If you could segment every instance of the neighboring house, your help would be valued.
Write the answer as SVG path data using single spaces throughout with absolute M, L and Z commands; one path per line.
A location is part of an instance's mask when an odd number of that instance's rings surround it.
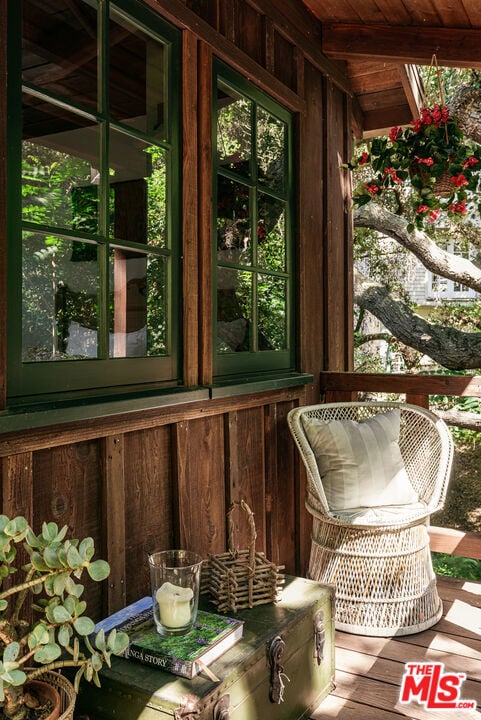
M 410 273 L 410 281 L 407 286 L 411 298 L 421 309 L 425 306 L 429 308 L 434 307 L 443 301 L 466 303 L 472 303 L 480 294 L 458 282 L 444 278 L 429 271 L 419 262 L 415 261 L 413 272 Z M 473 259 L 475 253 L 454 247 L 452 242 L 445 249 L 456 255 L 461 255 L 466 258 Z

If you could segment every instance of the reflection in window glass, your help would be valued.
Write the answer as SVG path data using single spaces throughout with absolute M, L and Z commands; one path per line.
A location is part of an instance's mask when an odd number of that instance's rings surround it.
M 216 282 L 217 339 L 214 372 L 217 377 L 259 371 L 282 370 L 293 367 L 295 359 L 290 335 L 293 331 L 287 303 L 293 280 L 293 254 L 290 248 L 292 221 L 291 121 L 293 117 L 287 110 L 232 71 L 219 63 L 220 70 L 217 83 L 216 144 L 215 148 L 217 179 L 216 212 L 217 265 Z
M 167 259 L 161 256 L 148 255 L 125 249 L 114 248 L 110 254 L 111 298 L 110 356 L 115 358 L 157 356 L 166 355 L 168 351 L 167 334 L 168 330 L 167 313 Z
M 217 119 L 217 156 L 219 164 L 226 168 L 246 175 L 250 175 L 250 161 L 252 153 L 252 102 L 225 86 L 220 85 L 218 89 L 217 108 L 218 112 Z
M 9 346 L 9 392 L 13 397 L 41 395 L 55 383 L 56 392 L 90 391 L 110 386 L 131 388 L 135 384 L 175 383 L 179 378 L 179 357 L 182 335 L 179 293 L 181 180 L 180 138 L 182 133 L 181 94 L 176 91 L 181 65 L 182 32 L 145 4 L 136 0 L 14 0 L 8 3 L 8 29 L 13 38 L 21 28 L 21 53 L 13 49 L 8 59 L 13 74 L 22 72 L 23 107 L 16 107 L 20 89 L 15 82 L 9 95 L 9 191 L 17 211 L 9 214 L 9 267 L 12 271 L 12 311 L 8 318 Z M 72 359 L 87 361 L 73 364 L 57 361 Z
M 284 271 L 286 266 L 286 214 L 285 203 L 263 194 L 259 194 L 258 203 L 257 246 L 257 257 L 258 265 L 265 269 L 271 270 Z
M 251 223 L 249 197 L 249 187 L 219 175 L 218 180 L 217 207 L 217 233 L 218 259 L 239 264 L 250 264 L 252 255 L 251 240 Z
M 161 42 L 146 34 L 117 12 L 111 9 L 110 35 L 110 116 L 156 138 L 165 138 L 166 116 L 166 95 L 165 91 L 166 59 L 165 49 Z
M 127 134 L 112 130 L 110 138 L 110 186 L 112 191 L 111 204 L 111 233 L 115 238 L 164 248 L 166 244 L 166 154 L 164 150 Z
M 35 223 L 96 233 L 98 232 L 98 197 L 99 137 L 98 126 L 82 117 L 69 112 L 64 109 L 32 96 L 25 95 L 23 110 L 22 177 L 22 216 L 24 220 Z
M 285 189 L 286 127 L 285 123 L 279 120 L 263 109 L 258 107 L 256 128 L 257 134 L 257 174 L 259 183 L 282 193 Z
M 80 242 L 54 236 L 25 232 L 23 242 L 22 293 L 23 297 L 22 308 L 22 359 L 27 362 L 97 358 L 99 320 L 98 311 L 99 276 L 97 258 L 97 245 L 84 242 Z
M 97 109 L 97 0 L 47 0 L 22 0 L 23 31 L 22 48 L 22 78 L 43 89 L 93 109 Z
M 217 351 L 221 353 L 248 351 L 250 347 L 250 332 L 252 316 L 252 274 L 250 273 L 219 266 L 217 274 Z
M 257 291 L 258 295 L 258 350 L 281 350 L 287 348 L 287 332 L 286 321 L 287 299 L 287 288 L 285 279 L 279 277 L 259 274 Z

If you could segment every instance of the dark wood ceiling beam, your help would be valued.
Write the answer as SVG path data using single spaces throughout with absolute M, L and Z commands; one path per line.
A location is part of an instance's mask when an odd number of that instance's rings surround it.
M 394 28 L 384 25 L 371 25 L 332 23 L 323 24 L 322 51 L 328 58 L 349 60 L 370 58 L 390 62 L 414 63 L 421 65 L 430 65 L 433 54 L 436 54 L 438 64 L 442 66 L 481 68 L 481 30 L 434 27 L 399 26 Z

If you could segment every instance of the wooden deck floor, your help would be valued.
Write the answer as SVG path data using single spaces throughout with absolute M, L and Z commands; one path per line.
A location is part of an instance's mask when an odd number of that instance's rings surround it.
M 439 579 L 438 586 L 443 602 L 443 617 L 434 627 L 421 633 L 400 638 L 372 638 L 336 632 L 336 688 L 321 704 L 312 716 L 312 720 L 335 718 L 342 720 L 401 720 L 406 717 L 415 720 L 481 720 L 481 583 L 448 579 Z M 403 705 L 399 703 L 400 682 L 407 662 L 429 662 L 444 662 L 446 672 L 466 673 L 467 677 L 461 688 L 461 699 L 477 700 L 477 710 L 427 710 L 416 702 Z

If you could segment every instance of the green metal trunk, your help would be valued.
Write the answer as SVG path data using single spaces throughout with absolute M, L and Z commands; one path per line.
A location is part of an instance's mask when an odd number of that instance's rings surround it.
M 208 667 L 220 681 L 215 683 L 203 674 L 189 680 L 129 660 L 115 658 L 111 669 L 104 669 L 101 674 L 102 687 L 98 688 L 86 683 L 82 686 L 77 703 L 77 710 L 85 713 L 93 720 L 178 720 L 182 719 L 215 720 L 296 720 L 309 717 L 310 713 L 334 687 L 334 595 L 333 588 L 313 581 L 287 576 L 280 603 L 261 605 L 237 613 L 245 622 L 243 639 Z

